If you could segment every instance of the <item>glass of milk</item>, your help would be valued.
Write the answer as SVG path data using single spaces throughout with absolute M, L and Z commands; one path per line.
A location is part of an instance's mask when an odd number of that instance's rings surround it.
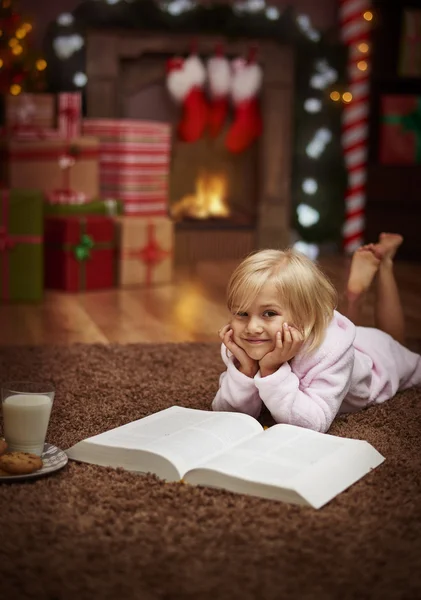
M 22 451 L 42 455 L 55 392 L 52 386 L 29 382 L 9 382 L 2 385 L 1 394 L 2 399 L 3 433 L 8 445 L 8 451 Z

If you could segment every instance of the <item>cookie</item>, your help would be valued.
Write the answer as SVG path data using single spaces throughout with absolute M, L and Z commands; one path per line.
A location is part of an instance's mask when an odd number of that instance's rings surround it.
M 23 452 L 11 452 L 0 456 L 0 469 L 5 471 L 9 474 L 19 475 L 30 474 L 42 468 L 43 462 L 40 457 L 34 454 Z
M 10 473 L 8 473 L 5 471 L 1 469 L 0 470 L 0 477 L 6 476 L 10 476 Z
M 6 441 L 4 439 L 0 438 L 0 456 L 6 452 L 8 446 Z

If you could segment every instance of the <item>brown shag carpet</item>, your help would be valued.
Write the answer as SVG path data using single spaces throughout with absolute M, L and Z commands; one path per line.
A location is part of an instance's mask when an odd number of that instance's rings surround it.
M 421 390 L 410 390 L 383 405 L 335 422 L 330 433 L 369 440 L 386 458 L 385 463 L 319 511 L 215 490 L 162 482 L 155 477 L 73 463 L 52 476 L 26 483 L 0 484 L 0 597 L 5 600 L 112 600 L 189 599 L 193 600 L 304 599 L 421 599 Z M 142 417 L 174 404 L 201 409 L 208 408 L 215 392 L 221 367 L 218 344 L 172 344 L 164 345 L 93 346 L 4 348 L 0 350 L 0 379 L 53 380 L 57 391 L 47 440 L 64 449 L 83 438 Z

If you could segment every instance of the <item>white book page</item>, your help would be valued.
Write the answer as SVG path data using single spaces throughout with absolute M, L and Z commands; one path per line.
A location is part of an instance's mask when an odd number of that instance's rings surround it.
M 262 427 L 257 420 L 247 415 L 239 413 L 204 411 L 175 406 L 144 418 L 85 440 L 87 444 L 128 449 L 146 450 L 164 457 L 174 464 L 178 471 L 182 474 L 198 465 L 203 463 L 234 445 L 250 438 L 263 431 Z
M 263 434 L 240 443 L 225 453 L 213 458 L 200 466 L 251 481 L 293 489 L 295 479 L 300 476 L 304 476 L 307 471 L 342 448 L 345 440 L 341 438 L 319 433 L 299 427 L 284 425 L 275 425 L 266 430 Z

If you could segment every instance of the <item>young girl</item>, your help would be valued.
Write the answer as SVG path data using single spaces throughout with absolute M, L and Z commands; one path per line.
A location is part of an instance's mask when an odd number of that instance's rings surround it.
M 362 247 L 353 256 L 347 290 L 348 316 L 356 322 L 364 296 L 377 274 L 376 323 L 377 328 L 357 327 L 347 318 L 335 310 L 337 298 L 333 286 L 314 263 L 296 251 L 262 250 L 248 257 L 234 271 L 228 284 L 228 307 L 232 315 L 230 323 L 218 331 L 222 342 L 221 355 L 228 369 L 220 376 L 219 389 L 212 403 L 213 410 L 238 411 L 258 417 L 264 404 L 277 423 L 287 423 L 326 432 L 337 414 L 356 411 L 388 400 L 398 391 L 421 384 L 421 356 L 410 351 L 400 344 L 404 338 L 404 320 L 393 270 L 393 258 L 403 238 L 395 234 L 382 234 L 378 243 Z

